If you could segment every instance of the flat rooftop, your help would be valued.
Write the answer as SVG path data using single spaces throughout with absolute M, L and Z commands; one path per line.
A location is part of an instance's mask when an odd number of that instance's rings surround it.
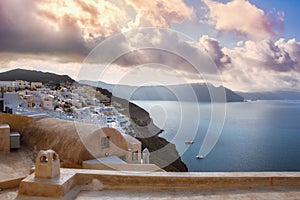
M 202 199 L 209 200 L 238 200 L 243 199 L 268 200 L 272 199 L 273 200 L 279 199 L 292 200 L 299 199 L 300 195 L 300 187 L 275 187 L 273 188 L 263 188 L 233 189 L 206 190 L 202 190 L 197 192 L 193 191 L 177 191 L 173 190 L 165 191 L 144 191 L 114 190 L 92 191 L 81 191 L 73 198 L 76 200 L 102 200 L 100 199 L 112 200 L 116 199 L 131 200 L 150 199 L 157 200 L 165 199 L 194 200 Z M 17 198 L 18 188 L 4 190 L 0 192 L 0 200 L 14 200 Z M 35 198 L 38 199 L 44 200 L 49 200 L 49 198 Z
M 116 156 L 111 156 L 107 157 L 105 157 L 89 160 L 83 161 L 87 163 L 102 163 L 106 164 L 104 163 L 109 164 L 127 164 L 127 163 L 118 157 Z

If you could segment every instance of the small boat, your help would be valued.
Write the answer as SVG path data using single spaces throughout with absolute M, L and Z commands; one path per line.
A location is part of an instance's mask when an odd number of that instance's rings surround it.
M 205 157 L 202 155 L 198 155 L 197 154 L 196 159 L 203 159 Z
M 185 144 L 193 144 L 195 142 L 191 141 L 185 141 Z

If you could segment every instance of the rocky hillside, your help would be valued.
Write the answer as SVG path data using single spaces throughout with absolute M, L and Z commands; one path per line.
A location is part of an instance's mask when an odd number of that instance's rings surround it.
M 58 75 L 53 73 L 45 72 L 30 70 L 19 69 L 15 69 L 13 70 L 8 71 L 1 73 L 0 74 L 0 80 L 3 81 L 9 81 L 22 80 L 30 82 L 41 82 L 44 84 L 46 83 L 54 85 L 60 83 L 71 83 L 75 82 L 73 79 L 66 75 Z

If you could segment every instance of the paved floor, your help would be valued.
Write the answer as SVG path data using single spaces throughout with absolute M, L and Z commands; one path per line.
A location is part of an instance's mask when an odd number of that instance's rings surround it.
M 170 199 L 191 200 L 197 200 L 201 199 L 210 200 L 251 200 L 277 200 L 300 200 L 300 187 L 274 187 L 270 188 L 248 189 L 213 190 L 191 191 L 149 191 L 151 190 L 143 191 L 123 191 L 115 190 L 93 191 L 81 191 L 74 200 L 111 200 L 115 199 L 130 200 L 138 200 L 142 199 L 149 200 L 166 200 Z M 0 200 L 14 200 L 17 196 L 18 189 L 16 187 L 15 189 L 11 189 L 0 191 Z M 48 198 L 34 198 L 39 200 L 46 199 Z M 33 198 L 28 198 L 29 200 Z
M 249 199 L 261 200 L 278 199 L 288 199 L 295 200 L 300 199 L 300 187 L 276 187 L 271 188 L 249 189 L 214 190 L 193 191 L 118 191 L 114 190 L 96 191 L 81 191 L 77 196 L 76 200 L 109 200 L 113 199 L 136 200 L 142 199 L 161 200 L 173 199 L 188 200 L 196 200 L 200 199 L 211 200 L 221 200 L 228 199 L 232 200 Z
M 138 191 L 126 190 L 109 190 L 97 191 L 91 190 L 87 191 L 81 190 L 77 195 L 76 200 L 93 200 L 104 199 L 108 200 L 115 199 L 136 200 L 143 199 L 152 199 L 156 200 L 165 199 L 193 200 L 204 199 L 213 200 L 234 199 L 238 200 L 243 199 L 267 200 L 272 199 L 283 199 L 300 200 L 300 187 L 268 187 L 270 188 L 242 189 L 232 189 L 228 190 L 222 189 L 191 191 L 183 190 L 185 191 L 165 190 L 161 191 L 153 190 Z M 0 181 L 4 181 L 13 178 L 27 175 L 29 170 L 33 164 L 33 161 L 35 157 L 31 151 L 24 149 L 15 151 L 8 156 L 4 154 L 0 154 Z M 18 189 L 0 190 L 0 200 L 13 200 L 17 197 Z M 30 196 L 29 200 L 33 200 Z M 35 198 L 40 200 L 42 198 Z
M 16 188 L 12 189 L 2 190 L 0 192 L 0 200 L 14 200 L 17 196 L 18 189 Z
M 16 178 L 28 176 L 29 172 L 29 171 L 34 164 L 33 160 L 35 159 L 35 155 L 32 151 L 27 149 L 23 147 L 20 149 L 12 151 L 8 154 L 0 153 L 0 182 Z
M 20 149 L 12 151 L 8 154 L 0 153 L 0 185 L 5 184 L 7 180 L 8 181 L 13 179 L 25 177 L 29 175 L 29 171 L 33 165 L 34 164 L 33 159 L 34 161 L 35 156 L 32 151 L 31 151 L 26 148 L 23 147 Z M 12 200 L 16 198 L 17 196 L 18 188 L 1 190 L 1 187 L 0 189 L 0 200 Z

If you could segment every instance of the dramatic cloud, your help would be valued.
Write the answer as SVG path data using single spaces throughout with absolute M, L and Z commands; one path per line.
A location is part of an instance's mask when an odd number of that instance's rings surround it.
M 183 0 L 174 0 L 170 1 L 158 0 L 150 1 L 128 0 L 108 1 L 110 0 L 48 0 L 0 0 L 0 66 L 1 70 L 8 70 L 16 68 L 22 68 L 46 71 L 62 74 L 67 74 L 76 79 L 81 71 L 81 64 L 84 59 L 96 45 L 116 34 L 121 34 L 137 28 L 146 26 L 155 27 L 169 28 L 172 23 L 180 23 L 184 20 L 193 16 L 193 9 L 186 6 Z M 100 65 L 104 67 L 105 55 L 112 55 L 122 49 L 129 54 L 119 57 L 115 62 L 122 66 L 114 67 L 115 71 L 107 76 L 105 80 L 114 80 L 118 77 L 122 76 L 124 67 L 151 62 L 151 60 L 158 61 L 159 53 L 155 52 L 141 50 L 134 52 L 132 48 L 123 36 L 122 41 L 118 41 L 105 50 L 101 61 L 92 66 L 97 71 Z M 142 37 L 139 42 L 146 42 Z
M 45 53 L 53 53 L 60 52 L 66 54 L 86 54 L 88 50 L 85 42 L 78 32 L 78 28 L 70 25 L 63 28 L 65 29 L 55 30 L 37 18 L 37 12 L 36 3 L 39 1 L 29 0 L 20 1 L 16 0 L 2 0 L 0 3 L 0 50 L 2 52 Z
M 85 61 L 87 64 L 92 63 L 107 64 L 107 66 L 114 65 L 114 64 L 128 68 L 133 68 L 141 65 L 150 64 L 152 68 L 159 70 L 160 67 L 167 66 L 171 68 L 175 71 L 186 72 L 190 74 L 198 74 L 202 73 L 211 74 L 218 74 L 219 72 L 218 68 L 210 58 L 203 47 L 197 43 L 189 41 L 181 35 L 176 32 L 165 29 L 156 29 L 148 28 L 146 29 L 142 29 L 117 35 L 105 41 L 99 46 L 89 55 Z M 92 72 L 89 76 L 92 77 L 96 73 Z M 85 70 L 88 72 L 93 70 L 89 68 Z M 104 70 L 100 68 L 99 73 Z
M 127 11 L 127 7 L 118 6 L 108 1 L 78 0 L 71 1 L 69 0 L 52 0 L 54 1 L 41 0 L 37 5 L 37 18 L 44 22 L 48 26 L 52 28 L 56 31 L 60 31 L 69 26 L 78 28 L 79 33 L 85 41 L 90 41 L 96 38 L 103 37 L 107 37 L 113 34 L 121 31 L 122 27 L 128 23 L 130 19 L 126 12 Z
M 179 0 L 170 0 L 166 1 L 160 0 L 145 1 L 139 0 L 125 0 L 130 5 L 132 5 L 137 12 L 136 19 L 135 23 L 140 23 L 140 26 L 169 27 L 170 23 L 181 23 L 184 19 L 189 18 L 193 15 L 193 10 L 187 7 L 183 1 Z
M 295 72 L 285 73 L 279 73 L 275 71 L 259 70 L 256 68 L 247 67 L 234 67 L 229 70 L 222 73 L 222 78 L 224 85 L 230 88 L 235 88 L 236 91 L 290 91 L 297 90 L 300 86 L 300 82 L 297 80 L 300 80 L 300 74 Z
M 228 55 L 232 62 L 229 69 L 222 72 L 222 77 L 224 81 L 228 86 L 232 86 L 233 83 L 242 90 L 249 90 L 249 88 L 256 90 L 291 90 L 296 87 L 300 87 L 300 83 L 295 80 L 300 79 L 300 43 L 293 39 L 286 41 L 284 39 L 280 39 L 275 42 L 268 40 L 263 40 L 258 42 L 250 41 L 246 41 L 243 46 L 239 46 L 232 49 L 223 48 L 224 53 Z
M 247 65 L 259 68 L 263 68 L 267 70 L 271 70 L 280 72 L 297 71 L 300 69 L 297 65 L 299 59 L 300 58 L 295 57 L 295 53 L 299 57 L 299 52 L 295 52 L 291 47 L 289 52 L 286 51 L 284 47 L 287 46 L 287 48 L 291 44 L 285 43 L 281 40 L 275 43 L 269 40 L 263 40 L 258 42 L 250 41 L 246 41 L 244 47 L 238 47 L 233 50 L 226 51 L 229 56 L 237 62 L 235 63 L 240 63 L 240 65 Z M 281 42 L 281 46 L 277 45 Z M 292 54 L 294 58 L 291 57 Z M 299 43 L 298 46 L 299 49 Z
M 217 40 L 213 38 L 208 37 L 207 35 L 203 35 L 200 39 L 200 44 L 204 46 L 207 51 L 217 66 L 221 69 L 225 67 L 225 65 L 227 65 L 231 63 L 230 57 L 227 55 L 223 53 L 222 48 Z
M 209 22 L 213 24 L 218 31 L 232 31 L 244 36 L 250 39 L 256 40 L 270 38 L 275 34 L 272 29 L 272 25 L 276 25 L 272 21 L 270 17 L 262 10 L 257 7 L 246 0 L 234 0 L 227 3 L 222 3 L 211 0 L 203 0 L 206 5 L 207 5 L 209 10 L 208 14 Z M 278 20 L 282 22 L 284 14 L 281 12 L 280 12 L 274 14 L 278 15 Z
M 85 55 L 98 43 L 111 35 L 142 26 L 169 27 L 171 23 L 179 23 L 185 19 L 192 16 L 193 10 L 185 5 L 182 0 L 162 1 L 163 0 L 149 1 L 125 0 L 115 1 L 73 0 L 75 1 L 66 0 L 39 0 L 41 1 L 27 0 L 22 1 L 14 0 L 1 0 L 0 5 L 0 51 L 19 52 L 38 52 L 36 53 L 51 52 L 72 53 Z
M 285 43 L 285 39 L 282 38 L 275 42 L 275 44 L 276 46 L 289 54 L 289 56 L 293 61 L 295 63 L 294 68 L 298 71 L 300 72 L 300 42 L 297 42 L 296 39 L 291 39 L 286 42 Z
M 282 89 L 289 89 L 300 86 L 300 43 L 294 39 L 275 39 L 283 28 L 284 12 L 273 9 L 265 12 L 246 0 L 217 1 L 213 0 L 202 0 L 201 9 L 197 11 L 187 6 L 183 0 L 154 0 L 150 1 L 134 0 L 38 0 L 0 0 L 0 63 L 1 69 L 26 68 L 70 74 L 73 78 L 80 77 L 82 70 L 94 80 L 98 80 L 101 70 L 108 68 L 108 72 L 104 78 L 115 81 L 127 77 L 131 80 L 137 79 L 141 81 L 148 75 L 158 74 L 155 78 L 177 81 L 186 78 L 190 81 L 199 81 L 199 74 L 205 74 L 208 81 L 214 80 L 218 83 L 220 72 L 224 81 L 225 85 L 234 89 L 246 90 L 250 88 L 255 90 Z M 190 18 L 194 21 L 205 20 L 210 25 L 202 24 L 207 35 L 200 37 L 198 41 L 192 41 L 181 34 L 167 30 L 175 24 Z M 231 40 L 236 38 L 220 34 L 218 40 L 210 36 L 222 32 L 234 33 L 244 36 L 234 47 Z M 188 27 L 188 32 L 197 35 L 199 30 L 196 24 L 186 24 L 174 26 L 177 31 Z M 80 64 L 95 46 L 100 43 L 101 47 L 91 53 L 86 62 L 89 67 L 85 68 Z M 226 47 L 220 44 L 230 45 Z

